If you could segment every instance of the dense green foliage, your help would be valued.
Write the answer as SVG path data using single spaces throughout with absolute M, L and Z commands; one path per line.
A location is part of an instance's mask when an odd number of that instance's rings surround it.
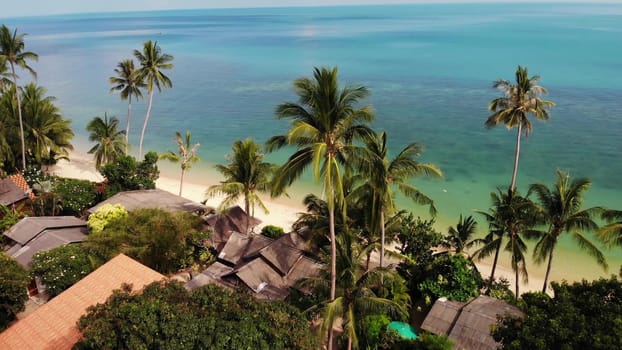
M 30 272 L 31 276 L 40 278 L 41 282 L 46 286 L 46 290 L 51 297 L 56 296 L 93 271 L 94 267 L 89 259 L 87 254 L 79 244 L 70 244 L 47 251 L 37 253 L 33 256 L 32 267 Z
M 87 180 L 83 180 L 67 178 L 59 178 L 55 181 L 53 191 L 59 196 L 62 204 L 62 213 L 65 215 L 81 216 L 84 210 L 94 206 L 97 202 L 98 197 L 95 183 Z
M 141 295 L 117 290 L 105 304 L 90 307 L 88 313 L 80 319 L 78 326 L 85 337 L 74 348 L 79 349 L 237 349 L 287 349 L 314 350 L 319 348 L 304 317 L 293 307 L 281 302 L 266 302 L 258 301 L 248 294 L 232 292 L 213 285 L 209 285 L 189 293 L 179 283 L 173 282 L 162 284 L 156 282 L 146 287 Z
M 262 228 L 261 233 L 264 236 L 269 237 L 267 238 L 277 239 L 285 234 L 284 230 L 281 227 L 273 225 L 267 225 Z
M 97 115 L 87 124 L 86 129 L 89 133 L 89 141 L 97 143 L 88 151 L 88 154 L 93 154 L 95 159 L 95 166 L 98 170 L 103 165 L 110 163 L 114 161 L 121 156 L 125 154 L 126 147 L 125 140 L 124 131 L 118 129 L 119 125 L 119 119 L 114 116 L 110 118 L 105 114 L 103 119 Z
M 99 170 L 103 177 L 107 180 L 105 197 L 110 197 L 119 192 L 124 191 L 146 189 L 155 189 L 155 181 L 159 176 L 159 171 L 157 165 L 158 155 L 154 152 L 148 152 L 145 156 L 143 161 L 138 161 L 133 157 L 128 155 L 120 156 L 113 161 L 101 167 Z
M 116 219 L 110 220 L 101 231 L 93 231 L 84 243 L 90 253 L 102 261 L 106 261 L 120 253 L 123 253 L 152 268 L 162 273 L 169 273 L 190 265 L 201 259 L 206 259 L 205 255 L 207 251 L 201 244 L 203 238 L 206 238 L 206 233 L 202 231 L 203 227 L 203 221 L 200 217 L 184 212 L 172 213 L 159 209 L 139 209 L 131 212 L 126 216 L 121 215 Z
M 104 204 L 95 212 L 90 215 L 87 222 L 87 225 L 91 233 L 99 233 L 103 231 L 110 222 L 121 219 L 126 218 L 128 214 L 127 210 L 120 204 Z
M 483 279 L 471 261 L 467 260 L 463 255 L 441 255 L 435 259 L 431 267 L 430 274 L 419 285 L 419 290 L 423 295 L 426 304 L 430 305 L 437 299 L 441 297 L 446 297 L 451 300 L 464 302 L 478 296 L 483 285 Z
M 526 314 L 525 319 L 509 318 L 504 318 L 493 332 L 494 339 L 503 343 L 503 349 L 510 350 L 531 349 L 535 350 L 554 349 L 622 349 L 622 283 L 614 277 L 608 279 L 601 279 L 590 282 L 584 280 L 572 284 L 551 282 L 554 293 L 554 297 L 539 293 L 525 293 L 522 297 Z
M 16 314 L 24 310 L 24 304 L 28 299 L 27 288 L 30 282 L 30 278 L 24 268 L 13 259 L 3 252 L 0 252 L 0 331 L 6 328 L 10 322 L 14 319 Z

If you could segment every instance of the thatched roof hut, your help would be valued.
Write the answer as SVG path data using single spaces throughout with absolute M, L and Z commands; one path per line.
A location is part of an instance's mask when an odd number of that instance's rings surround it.
M 118 204 L 122 205 L 126 210 L 131 211 L 136 209 L 157 208 L 172 212 L 180 211 L 185 212 L 209 213 L 215 209 L 196 202 L 195 202 L 161 189 L 150 189 L 148 190 L 140 190 L 120 192 L 91 208 L 86 211 L 93 213 L 105 204 L 109 204 L 113 205 Z

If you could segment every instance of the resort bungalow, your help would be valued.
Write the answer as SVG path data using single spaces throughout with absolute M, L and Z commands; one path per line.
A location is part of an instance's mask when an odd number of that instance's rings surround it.
M 17 208 L 21 204 L 25 203 L 30 198 L 31 200 L 34 196 L 28 184 L 22 175 L 20 173 L 12 175 L 0 180 L 0 205 L 2 205 L 13 208 Z
M 159 189 L 151 189 L 147 190 L 140 190 L 120 192 L 114 195 L 106 200 L 99 203 L 95 206 L 87 210 L 88 214 L 92 214 L 105 204 L 109 204 L 113 205 L 118 204 L 122 205 L 126 210 L 131 211 L 136 209 L 157 208 L 172 212 L 176 212 L 180 211 L 201 214 L 212 212 L 214 209 L 212 208 L 166 191 Z
M 210 245 L 220 252 L 229 240 L 233 232 L 246 233 L 247 221 L 248 219 L 248 228 L 251 230 L 262 222 L 259 219 L 248 216 L 246 212 L 240 206 L 234 206 L 220 213 L 215 213 L 205 217 L 206 225 L 213 230 L 210 240 Z
M 58 350 L 71 349 L 82 336 L 75 324 L 84 313 L 88 307 L 100 303 L 104 303 L 114 290 L 120 289 L 123 284 L 130 284 L 135 291 L 141 290 L 145 285 L 164 279 L 164 276 L 124 255 L 120 254 L 97 269 L 47 303 L 43 305 L 24 318 L 16 322 L 0 334 L 0 349 L 19 349 Z
M 501 300 L 482 295 L 466 303 L 450 301 L 445 298 L 439 298 L 435 303 L 421 326 L 423 330 L 439 335 L 448 335 L 455 344 L 454 350 L 469 350 L 473 349 L 484 350 L 495 350 L 499 348 L 500 344 L 496 342 L 490 333 L 497 321 L 497 317 L 508 315 L 521 317 L 525 315 L 520 309 Z

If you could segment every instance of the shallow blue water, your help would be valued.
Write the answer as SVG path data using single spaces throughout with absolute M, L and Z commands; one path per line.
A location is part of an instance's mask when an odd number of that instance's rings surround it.
M 175 148 L 171 140 L 175 131 L 190 130 L 201 146 L 202 163 L 188 175 L 195 181 L 201 181 L 200 167 L 221 162 L 235 140 L 251 136 L 260 142 L 287 129 L 287 122 L 274 120 L 273 111 L 278 103 L 295 99 L 290 87 L 295 78 L 311 75 L 313 66 L 339 66 L 341 83 L 366 85 L 373 92 L 368 102 L 377 110 L 376 129 L 387 131 L 394 151 L 412 141 L 423 143 L 427 148 L 421 160 L 439 165 L 446 175 L 443 181 L 416 180 L 418 185 L 438 202 L 441 223 L 455 223 L 459 214 L 489 207 L 489 193 L 499 186 L 507 186 L 511 175 L 515 133 L 502 127 L 486 131 L 487 102 L 499 95 L 491 86 L 493 79 L 513 79 L 517 64 L 528 66 L 530 73 L 542 75 L 541 84 L 549 89 L 548 98 L 558 103 L 549 122 L 536 122 L 533 134 L 523 142 L 517 186 L 524 191 L 533 182 L 553 183 L 555 168 L 569 170 L 572 176 L 589 176 L 593 181 L 587 204 L 622 208 L 622 163 L 619 155 L 622 150 L 622 5 L 550 4 L 454 4 L 450 5 L 413 5 L 176 11 L 77 15 L 5 19 L 0 21 L 27 34 L 27 49 L 39 53 L 40 61 L 33 64 L 41 82 L 57 100 L 65 115 L 72 119 L 80 146 L 87 148 L 85 126 L 90 119 L 105 112 L 126 118 L 126 103 L 108 92 L 108 81 L 118 61 L 128 57 L 148 39 L 157 40 L 163 51 L 175 56 L 175 68 L 169 73 L 175 87 L 156 95 L 144 148 L 162 151 Z M 136 146 L 146 107 L 144 102 L 135 103 L 131 139 Z M 408 206 L 423 215 L 426 209 Z M 620 260 L 620 252 L 609 252 L 611 256 Z M 271 156 L 277 162 L 287 154 Z

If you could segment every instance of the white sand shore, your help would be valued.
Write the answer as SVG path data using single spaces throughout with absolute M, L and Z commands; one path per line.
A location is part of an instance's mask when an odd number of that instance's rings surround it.
M 261 227 L 265 225 L 274 225 L 283 227 L 287 232 L 299 214 L 305 210 L 302 205 L 296 206 L 289 201 L 276 199 L 262 198 L 271 213 L 266 214 L 259 209 L 255 209 L 255 216 L 262 221 Z M 96 170 L 91 156 L 74 150 L 70 155 L 71 161 L 60 160 L 56 166 L 50 168 L 50 173 L 63 177 L 83 179 L 94 181 L 103 181 L 102 176 Z M 183 190 L 183 197 L 198 202 L 205 200 L 205 190 L 210 186 L 219 182 L 218 178 L 202 177 L 202 184 L 184 181 Z M 541 291 L 544 276 L 536 271 L 531 273 L 528 283 L 520 283 L 520 293 L 528 291 Z M 177 194 L 179 193 L 179 179 L 162 174 L 156 182 L 156 187 Z M 504 277 L 509 280 L 513 291 L 514 289 L 514 274 L 510 268 L 499 263 L 495 273 L 496 277 Z M 491 269 L 491 264 L 487 261 L 483 261 L 476 264 L 482 276 L 489 276 Z M 207 205 L 218 207 L 220 203 L 221 198 L 212 198 L 207 201 Z

